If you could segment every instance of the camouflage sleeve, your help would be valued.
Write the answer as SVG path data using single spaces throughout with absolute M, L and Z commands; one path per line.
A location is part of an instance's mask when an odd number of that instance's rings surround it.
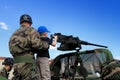
M 47 42 L 41 41 L 39 33 L 33 28 L 31 30 L 30 40 L 31 46 L 32 48 L 37 50 L 42 49 L 48 49 L 49 45 Z
M 1 71 L 0 69 L 0 75 L 7 78 L 8 76 L 7 77 L 7 73 L 4 67 Z M 0 80 L 1 80 L 1 79 L 0 78 Z

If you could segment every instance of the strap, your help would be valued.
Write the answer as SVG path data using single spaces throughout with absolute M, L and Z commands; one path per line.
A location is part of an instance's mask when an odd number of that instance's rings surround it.
M 30 56 L 18 56 L 14 57 L 14 62 L 17 63 L 25 62 L 26 63 L 35 63 L 34 57 L 32 55 Z

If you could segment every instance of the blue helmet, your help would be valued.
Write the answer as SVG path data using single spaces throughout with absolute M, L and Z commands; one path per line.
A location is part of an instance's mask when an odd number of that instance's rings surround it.
M 39 34 L 40 33 L 49 32 L 50 34 L 50 31 L 44 26 L 39 26 L 38 29 Z

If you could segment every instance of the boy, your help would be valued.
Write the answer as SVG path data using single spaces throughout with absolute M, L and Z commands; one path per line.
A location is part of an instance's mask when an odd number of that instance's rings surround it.
M 39 50 L 37 56 L 37 62 L 38 68 L 40 72 L 40 76 L 41 80 L 51 80 L 50 70 L 49 65 L 49 59 L 50 57 L 49 52 L 49 48 L 46 50 Z M 38 31 L 41 37 L 41 40 L 48 42 L 48 44 L 54 46 L 55 47 L 57 43 L 57 36 L 54 36 L 54 41 L 53 41 L 49 38 L 48 37 L 48 33 L 50 33 L 50 31 L 44 26 L 40 26 L 38 29 Z

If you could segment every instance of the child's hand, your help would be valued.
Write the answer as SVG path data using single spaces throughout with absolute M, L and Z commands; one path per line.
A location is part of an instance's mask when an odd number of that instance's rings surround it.
M 56 40 L 57 42 L 58 36 L 54 36 L 54 40 Z

